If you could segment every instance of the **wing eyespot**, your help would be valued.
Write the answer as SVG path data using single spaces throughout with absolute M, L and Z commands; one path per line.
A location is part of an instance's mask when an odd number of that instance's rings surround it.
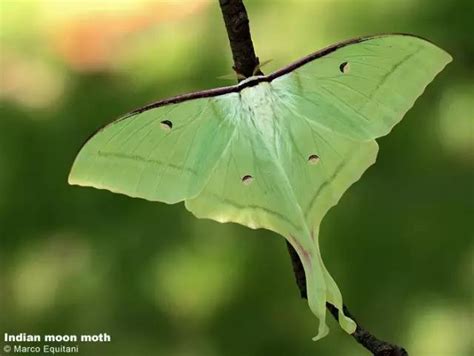
M 345 74 L 349 72 L 350 68 L 350 66 L 348 62 L 344 62 L 340 64 L 339 69 L 341 73 Z
M 247 185 L 251 184 L 254 179 L 253 176 L 249 175 L 246 175 L 241 178 L 241 182 L 245 185 Z
M 169 132 L 172 129 L 173 125 L 171 121 L 169 120 L 164 120 L 160 122 L 161 129 L 162 128 L 165 132 Z
M 318 155 L 314 154 L 311 154 L 308 158 L 307 160 L 309 164 L 314 165 L 318 163 L 320 159 Z

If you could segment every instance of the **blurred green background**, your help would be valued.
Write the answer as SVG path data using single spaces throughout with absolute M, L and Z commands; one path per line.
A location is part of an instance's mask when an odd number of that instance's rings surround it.
M 68 186 L 66 182 L 69 168 L 81 144 L 98 127 L 120 115 L 146 103 L 180 93 L 231 84 L 216 77 L 231 72 L 231 54 L 217 1 L 15 1 L 3 0 L 0 7 L 0 333 L 73 334 L 106 332 L 112 336 L 111 344 L 80 344 L 81 355 L 249 356 L 258 355 L 369 355 L 331 320 L 329 336 L 315 343 L 310 340 L 316 333 L 317 321 L 297 291 L 283 238 L 269 232 L 193 218 L 181 204 L 173 206 L 133 199 L 103 191 Z M 472 325 L 474 183 L 473 164 L 474 42 L 472 35 L 472 0 L 246 1 L 255 48 L 261 60 L 274 59 L 263 70 L 267 73 L 331 43 L 356 36 L 384 32 L 408 32 L 429 38 L 454 56 L 454 62 L 433 82 L 404 120 L 389 136 L 381 139 L 379 161 L 355 184 L 326 218 L 321 229 L 322 251 L 326 264 L 342 290 L 346 303 L 360 322 L 379 337 L 404 345 L 414 355 L 473 355 Z

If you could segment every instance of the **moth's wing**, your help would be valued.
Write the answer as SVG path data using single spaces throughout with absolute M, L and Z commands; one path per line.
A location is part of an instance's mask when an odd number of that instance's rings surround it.
M 85 143 L 76 158 L 69 176 L 69 183 L 84 186 L 89 186 L 144 199 L 169 203 L 175 203 L 198 194 L 211 174 L 235 129 L 233 107 L 238 99 L 238 94 L 230 93 L 211 97 L 199 98 L 140 110 L 122 119 L 117 120 L 101 129 Z
M 415 101 L 434 78 L 452 59 L 450 55 L 430 42 L 414 36 L 401 35 L 383 35 L 352 40 L 326 49 L 295 63 L 295 69 L 283 75 L 277 72 L 273 74 L 272 87 L 293 106 L 315 124 L 350 137 L 363 140 L 386 135 L 413 105 Z

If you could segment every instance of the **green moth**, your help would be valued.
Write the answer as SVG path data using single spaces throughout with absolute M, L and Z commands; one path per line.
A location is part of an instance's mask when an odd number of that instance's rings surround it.
M 286 238 L 296 250 L 305 269 L 309 307 L 319 320 L 319 329 L 315 341 L 329 332 L 325 321 L 327 301 L 339 309 L 339 324 L 347 333 L 354 333 L 356 323 L 342 313 L 342 294 L 322 261 L 318 242 L 321 220 L 330 208 L 336 204 L 348 187 L 358 180 L 366 169 L 375 162 L 378 149 L 375 139 L 385 135 L 398 123 L 431 81 L 452 59 L 449 54 L 422 38 L 403 34 L 389 34 L 353 39 L 325 48 L 268 75 L 252 76 L 235 85 L 187 94 L 159 101 L 134 111 L 100 129 L 83 146 L 76 158 L 69 176 L 69 184 L 93 187 L 144 199 L 172 204 L 184 201 L 185 207 L 197 217 L 211 219 L 221 222 L 235 222 L 249 227 L 272 230 Z

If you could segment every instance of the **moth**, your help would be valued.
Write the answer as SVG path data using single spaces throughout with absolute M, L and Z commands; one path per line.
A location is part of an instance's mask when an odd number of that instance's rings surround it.
M 349 334 L 355 331 L 356 323 L 343 314 L 341 292 L 324 265 L 319 248 L 319 226 L 327 211 L 338 202 L 344 192 L 375 162 L 378 150 L 376 139 L 387 134 L 399 122 L 432 80 L 452 59 L 450 55 L 425 39 L 407 34 L 389 34 L 352 39 L 320 50 L 268 75 L 257 75 L 247 78 L 236 85 L 201 91 L 165 99 L 135 110 L 98 130 L 82 147 L 75 160 L 69 176 L 69 184 L 93 187 L 148 200 L 172 204 L 184 201 L 186 208 L 197 217 L 242 224 L 254 229 L 263 228 L 279 233 L 295 248 L 302 262 L 306 275 L 308 303 L 311 310 L 320 321 L 316 340 L 328 334 L 326 322 L 326 301 L 338 308 L 340 326 Z

